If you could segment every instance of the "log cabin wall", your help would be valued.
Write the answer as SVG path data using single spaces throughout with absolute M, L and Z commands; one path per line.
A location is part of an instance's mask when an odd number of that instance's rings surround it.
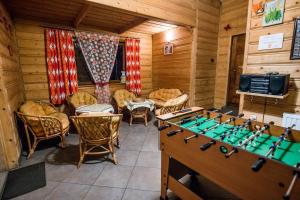
M 20 155 L 21 150 L 20 146 L 20 142 L 15 124 L 14 112 L 17 110 L 19 105 L 23 100 L 24 95 L 23 90 L 23 83 L 19 65 L 19 59 L 14 27 L 12 22 L 5 8 L 1 2 L 0 7 L 1 12 L 0 16 L 1 20 L 0 29 L 0 109 L 0 171 L 9 169 L 14 168 L 18 166 L 18 162 Z
M 199 0 L 163 0 L 164 1 L 142 0 L 137 1 L 135 0 L 122 0 L 124 1 L 116 0 L 87 0 L 91 3 L 95 3 L 95 6 L 100 5 L 100 4 L 114 8 L 121 9 L 132 12 L 138 15 L 145 16 L 150 19 L 152 18 L 167 21 L 174 23 L 178 25 L 182 25 L 195 26 L 196 24 L 196 4 L 195 2 Z M 200 0 L 201 1 L 205 1 L 209 2 L 211 0 Z
M 192 35 L 193 37 L 192 31 L 189 29 L 181 27 L 171 29 L 160 33 L 154 34 L 152 39 L 153 43 L 153 89 L 166 88 L 177 88 L 190 95 L 190 83 L 191 63 Z M 173 54 L 169 55 L 164 55 L 164 46 L 167 42 L 167 38 L 170 38 L 171 42 L 173 45 Z
M 214 107 L 219 108 L 226 105 L 227 91 L 228 87 L 230 58 L 232 36 L 241 34 L 246 33 L 247 18 L 248 4 L 248 0 L 227 0 L 222 2 L 220 17 L 219 27 L 218 44 L 218 54 L 216 72 L 215 90 L 214 101 Z M 225 28 L 228 24 L 231 28 L 227 30 Z
M 289 93 L 289 97 L 283 100 L 279 100 L 278 104 L 273 103 L 275 100 L 270 98 L 268 99 L 255 97 L 251 103 L 249 96 L 241 95 L 240 106 L 240 112 L 246 113 L 246 117 L 254 113 L 258 118 L 259 121 L 269 122 L 273 121 L 280 126 L 283 112 L 300 113 L 300 97 L 299 93 L 300 85 L 300 75 L 299 70 L 300 60 L 290 60 L 290 53 L 294 27 L 294 18 L 299 16 L 300 5 L 298 0 L 286 0 L 285 3 L 284 23 L 267 27 L 262 27 L 262 16 L 256 16 L 251 10 L 252 5 L 258 3 L 260 0 L 249 0 L 246 46 L 245 52 L 244 69 L 244 73 L 263 73 L 275 71 L 282 73 L 290 73 L 291 75 Z M 258 51 L 258 45 L 259 37 L 263 35 L 274 34 L 277 33 L 284 33 L 283 49 L 278 49 Z
M 220 13 L 220 0 L 198 0 L 197 13 L 197 31 L 196 35 L 197 39 L 196 56 L 196 63 L 194 77 L 194 91 L 195 105 L 201 106 L 207 108 L 212 108 L 214 101 L 215 80 L 217 57 L 218 39 L 218 32 Z
M 25 91 L 26 100 L 45 100 L 49 101 L 49 93 L 45 52 L 44 30 L 45 29 L 41 27 L 39 22 L 28 21 L 26 20 L 16 19 L 16 32 L 19 50 L 20 52 L 20 63 L 23 75 Z M 142 90 L 142 95 L 148 94 L 152 89 L 152 37 L 150 34 L 146 34 L 130 32 L 126 32 L 121 36 L 140 38 L 141 40 L 141 68 Z M 93 85 L 88 86 L 79 86 L 79 91 L 86 91 L 93 94 L 95 89 Z M 111 83 L 110 88 L 112 93 L 117 89 L 125 88 L 125 84 Z M 93 29 L 89 28 L 88 31 L 100 31 Z

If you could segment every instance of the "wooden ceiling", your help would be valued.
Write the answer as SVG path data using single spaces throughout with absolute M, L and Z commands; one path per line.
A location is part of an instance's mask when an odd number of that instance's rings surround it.
M 125 12 L 124 10 L 119 10 L 115 8 L 94 4 L 89 4 L 84 0 L 70 0 L 66 1 L 58 0 L 4 0 L 5 4 L 11 13 L 13 18 L 18 18 L 39 21 L 50 24 L 55 24 L 77 28 L 82 26 L 99 28 L 99 29 L 120 34 L 128 30 L 150 34 L 154 34 L 160 32 L 176 27 L 176 25 L 172 25 L 167 23 L 154 21 L 144 17 L 135 15 L 134 13 Z

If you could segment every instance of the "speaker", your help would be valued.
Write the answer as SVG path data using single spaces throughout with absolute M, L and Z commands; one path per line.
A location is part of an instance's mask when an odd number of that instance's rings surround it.
M 249 91 L 250 88 L 251 78 L 252 75 L 250 74 L 242 74 L 241 76 L 240 74 L 240 79 L 239 90 L 245 92 Z
M 279 74 L 277 75 L 270 75 L 270 81 L 269 92 L 273 95 L 283 95 L 287 93 L 288 92 L 288 88 L 290 76 L 289 74 Z

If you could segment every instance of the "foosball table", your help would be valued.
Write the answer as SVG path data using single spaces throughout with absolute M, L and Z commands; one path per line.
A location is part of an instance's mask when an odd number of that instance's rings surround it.
M 300 132 L 293 129 L 293 126 L 286 128 L 274 125 L 272 122 L 267 124 L 256 121 L 253 119 L 244 119 L 242 114 L 236 117 L 231 115 L 231 112 L 223 113 L 216 111 L 208 111 L 198 107 L 194 107 L 177 112 L 159 116 L 160 146 L 162 158 L 161 189 L 161 199 L 167 200 L 167 193 L 168 189 L 172 191 L 181 199 L 194 200 L 202 200 L 201 195 L 197 194 L 178 180 L 188 171 L 182 169 L 187 169 L 208 179 L 241 199 L 254 200 L 300 199 L 300 181 L 297 180 L 300 174 Z

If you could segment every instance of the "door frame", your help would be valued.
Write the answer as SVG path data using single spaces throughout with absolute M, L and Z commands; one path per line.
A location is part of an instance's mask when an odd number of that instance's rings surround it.
M 228 98 L 229 90 L 230 74 L 231 61 L 232 47 L 233 37 L 241 35 L 245 35 L 245 41 L 246 39 L 246 33 L 240 33 L 238 34 L 234 34 L 230 36 L 229 45 L 230 43 L 228 50 L 228 56 L 227 73 L 227 79 L 226 86 L 227 88 L 225 98 L 225 106 L 228 106 Z M 237 104 L 238 108 L 240 108 L 240 98 L 239 101 Z M 244 46 L 245 48 L 246 47 L 246 43 L 245 42 Z M 243 64 L 240 66 L 243 66 L 244 62 L 244 58 L 243 60 Z M 244 47 L 244 52 L 246 50 Z M 245 56 L 244 53 L 243 56 Z

